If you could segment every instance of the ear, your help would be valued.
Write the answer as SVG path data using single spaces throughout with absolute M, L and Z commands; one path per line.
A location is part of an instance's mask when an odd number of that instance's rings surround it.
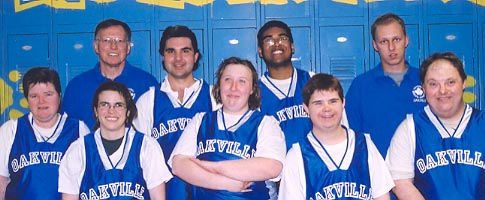
M 409 38 L 407 34 L 405 37 L 405 47 L 407 48 L 409 44 Z
M 263 53 L 261 48 L 258 46 L 258 49 L 257 49 L 259 57 L 262 58 L 263 57 Z
M 291 53 L 294 54 L 295 52 L 294 42 L 293 44 L 292 42 L 291 47 Z
M 198 60 L 198 59 L 200 55 L 198 52 L 194 54 L 194 59 L 195 61 Z
M 93 46 L 96 54 L 99 54 L 99 49 L 98 42 L 94 41 L 93 42 Z
M 131 41 L 127 44 L 127 55 L 129 55 L 131 51 L 131 46 L 132 48 L 133 44 Z
M 373 40 L 372 39 L 372 44 L 375 51 L 378 52 L 377 43 Z
M 305 103 L 303 103 L 303 107 L 304 111 L 308 114 L 309 112 L 309 108 L 307 107 Z

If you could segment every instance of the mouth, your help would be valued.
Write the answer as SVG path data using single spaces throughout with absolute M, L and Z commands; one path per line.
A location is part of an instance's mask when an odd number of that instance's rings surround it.
M 107 55 L 112 56 L 118 56 L 120 54 L 116 53 L 110 53 Z

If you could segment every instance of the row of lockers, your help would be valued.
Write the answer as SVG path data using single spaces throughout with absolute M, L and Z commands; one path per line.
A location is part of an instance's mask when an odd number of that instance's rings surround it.
M 257 54 L 256 33 L 261 24 L 270 19 L 279 19 L 288 23 L 292 28 L 296 51 L 293 57 L 293 61 L 296 67 L 312 71 L 330 73 L 336 75 L 347 89 L 354 77 L 368 70 L 379 62 L 378 55 L 373 51 L 371 43 L 370 26 L 377 15 L 391 11 L 400 15 L 406 20 L 410 43 L 407 49 L 407 60 L 416 68 L 427 55 L 437 51 L 453 51 L 464 61 L 467 74 L 476 81 L 467 88 L 468 96 L 467 101 L 478 107 L 483 107 L 483 75 L 485 44 L 483 38 L 485 31 L 484 8 L 476 2 L 464 1 L 453 1 L 446 3 L 439 1 L 384 1 L 369 3 L 359 1 L 356 5 L 327 0 L 321 1 L 290 1 L 282 5 L 262 5 L 258 3 L 228 4 L 229 1 L 214 1 L 211 5 L 196 6 L 185 3 L 184 9 L 178 9 L 139 3 L 135 1 L 116 1 L 112 3 L 99 4 L 92 1 L 85 1 L 85 9 L 76 10 L 55 8 L 45 5 L 40 5 L 20 11 L 15 11 L 17 5 L 12 2 L 1 1 L 2 45 L 1 51 L 2 77 L 5 84 L 0 104 L 1 122 L 25 112 L 25 101 L 20 91 L 20 82 L 16 73 L 21 74 L 33 66 L 51 66 L 60 72 L 63 89 L 69 80 L 80 73 L 93 67 L 98 59 L 92 48 L 94 26 L 101 20 L 107 18 L 115 18 L 128 22 L 133 31 L 133 47 L 128 59 L 133 64 L 151 73 L 160 80 L 165 76 L 161 64 L 161 59 L 158 53 L 158 42 L 165 26 L 177 24 L 183 24 L 192 28 L 196 34 L 203 57 L 196 75 L 205 79 L 212 83 L 215 69 L 223 58 L 231 56 L 239 56 L 250 60 L 257 65 L 259 72 L 265 71 L 265 67 Z M 25 1 L 25 6 L 34 1 Z

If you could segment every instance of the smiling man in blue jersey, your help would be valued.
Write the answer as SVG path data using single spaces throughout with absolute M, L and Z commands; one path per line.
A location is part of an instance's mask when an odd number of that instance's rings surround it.
M 136 125 L 140 131 L 150 135 L 158 140 L 167 161 L 186 126 L 197 112 L 207 112 L 212 111 L 212 106 L 210 94 L 210 86 L 204 80 L 193 77 L 193 71 L 197 70 L 201 56 L 198 47 L 196 36 L 187 26 L 178 25 L 176 26 L 170 26 L 165 29 L 160 40 L 160 47 L 159 52 L 163 60 L 163 67 L 167 74 L 160 87 L 151 87 L 149 91 L 142 95 L 138 101 L 137 106 L 140 111 L 138 116 L 135 120 Z M 167 183 L 167 200 L 180 200 L 187 199 L 187 184 L 177 177 L 175 177 Z
M 262 113 L 274 116 L 278 120 L 285 135 L 287 149 L 310 130 L 311 124 L 308 115 L 303 109 L 303 101 L 301 95 L 301 90 L 312 74 L 306 71 L 293 67 L 291 58 L 295 51 L 291 29 L 285 22 L 273 20 L 266 23 L 261 27 L 257 35 L 258 43 L 258 54 L 264 61 L 268 71 L 260 78 L 259 83 L 261 90 L 262 101 L 260 109 Z

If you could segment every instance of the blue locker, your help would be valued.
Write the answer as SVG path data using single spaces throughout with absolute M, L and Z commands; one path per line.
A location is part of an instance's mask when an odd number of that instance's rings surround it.
M 427 55 L 430 55 L 435 52 L 444 52 L 449 51 L 455 53 L 462 61 L 464 65 L 465 71 L 467 75 L 472 76 L 477 80 L 479 76 L 479 72 L 476 66 L 474 55 L 475 48 L 474 41 L 469 38 L 473 38 L 473 23 L 467 23 L 453 24 L 428 24 L 428 51 Z M 475 87 L 466 88 L 466 92 L 470 92 L 477 96 L 477 98 L 480 93 L 480 88 L 475 85 Z M 469 102 L 465 98 L 466 103 L 470 103 L 475 106 L 479 106 L 478 105 L 477 101 Z
M 67 6 L 62 8 L 54 9 L 53 14 L 53 21 L 54 25 L 69 25 L 84 26 L 81 24 L 96 24 L 103 19 L 103 4 L 92 1 L 71 0 L 66 2 Z
M 429 16 L 434 15 L 473 15 L 472 11 L 476 9 L 476 4 L 474 0 L 457 0 L 451 1 L 425 1 L 424 8 L 425 9 L 424 14 Z
M 346 3 L 334 1 L 330 1 L 327 0 L 323 1 L 315 1 L 318 11 L 318 17 L 321 18 L 329 18 L 352 17 L 361 17 L 366 16 L 368 5 L 367 7 L 367 2 L 363 0 L 357 0 L 353 3 Z M 352 1 L 347 1 L 350 2 Z
M 266 18 L 306 18 L 311 17 L 313 7 L 312 3 L 315 1 L 304 1 L 302 2 L 288 1 L 288 3 L 281 5 L 270 4 L 264 5 L 261 6 L 262 9 Z
M 237 19 L 256 19 L 256 9 L 258 4 L 254 3 L 236 4 L 229 5 L 227 1 L 213 1 L 210 5 L 210 11 L 209 15 L 210 19 L 228 20 Z
M 50 46 L 48 33 L 34 33 L 30 34 L 17 34 L 7 35 L 7 66 L 10 68 L 17 68 L 13 66 L 50 66 L 50 61 L 49 52 Z
M 422 4 L 422 0 L 415 0 L 413 1 L 377 1 L 369 3 L 369 7 L 371 12 L 371 16 L 376 17 L 386 13 L 391 12 L 400 16 L 401 17 L 407 16 L 412 17 L 419 17 L 420 9 Z M 425 2 L 429 2 L 431 1 L 427 1 Z M 406 22 L 409 20 L 405 20 Z
M 315 64 L 312 59 L 312 55 L 314 51 L 313 45 L 314 43 L 314 37 L 312 33 L 312 30 L 310 26 L 294 26 L 290 25 L 294 40 L 295 52 L 292 57 L 293 66 L 297 68 L 302 69 L 308 71 L 315 71 Z
M 345 93 L 348 89 L 353 79 L 359 74 L 363 73 L 365 68 L 366 62 L 364 31 L 365 31 L 364 26 L 360 25 L 350 25 L 346 26 L 321 26 L 319 30 L 320 34 L 320 53 L 321 61 L 320 66 L 317 66 L 317 71 L 325 73 L 329 73 L 337 77 L 340 81 Z
M 222 60 L 232 56 L 236 56 L 241 58 L 250 60 L 256 68 L 256 61 L 258 57 L 257 50 L 257 43 L 256 38 L 257 30 L 253 27 L 248 27 L 246 28 L 218 28 L 212 30 L 212 42 L 209 46 L 214 47 L 210 49 L 212 55 L 210 59 L 213 63 L 212 67 L 214 71 L 213 76 Z M 212 76 L 210 82 L 213 83 L 214 79 Z
M 104 16 L 105 19 L 110 18 L 114 18 L 123 21 L 127 23 L 141 22 L 148 23 L 152 22 L 154 18 L 154 6 L 149 4 L 141 3 L 134 1 L 119 0 L 109 3 L 103 4 Z
M 45 27 L 51 25 L 51 7 L 43 1 L 16 0 L 15 0 L 3 0 L 4 7 L 2 13 L 5 17 L 5 24 L 6 28 L 19 27 L 32 26 Z M 18 2 L 18 5 L 15 5 L 15 2 Z
M 204 20 L 205 11 L 208 6 L 200 6 L 192 5 L 183 1 L 172 1 L 165 3 L 171 5 L 165 5 L 163 1 L 158 1 L 160 5 L 156 5 L 155 7 L 156 19 L 159 21 L 180 21 L 189 20 L 191 21 Z
M 151 30 L 132 30 L 132 44 L 131 51 L 126 60 L 131 64 L 148 72 L 153 74 L 152 67 L 153 69 L 152 63 L 152 59 L 154 54 L 151 49 Z
M 98 60 L 98 58 L 94 50 L 93 43 L 93 32 L 78 32 L 76 33 L 57 33 L 57 50 L 58 48 L 57 57 L 57 65 L 61 80 L 62 88 L 64 89 L 69 81 L 76 76 L 90 69 L 92 69 Z

